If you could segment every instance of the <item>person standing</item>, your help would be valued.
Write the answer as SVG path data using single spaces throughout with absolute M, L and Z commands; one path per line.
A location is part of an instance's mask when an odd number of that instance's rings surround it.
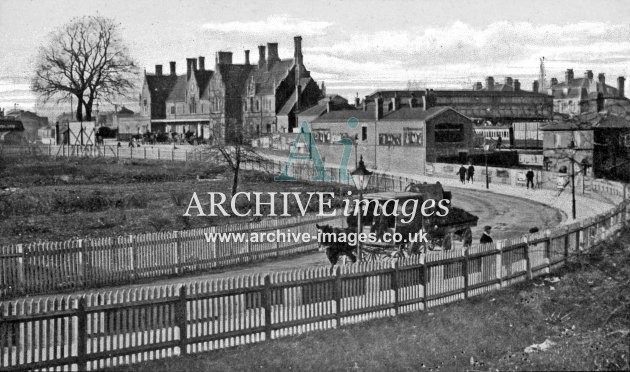
M 531 183 L 531 188 L 534 189 L 534 173 L 532 169 L 529 169 L 526 174 L 526 187 L 529 189 Z
M 493 239 L 490 234 L 491 230 L 491 226 L 486 226 L 485 225 L 484 230 L 480 239 L 480 244 L 488 244 L 493 243 Z
M 466 167 L 462 164 L 460 168 L 459 169 L 458 173 L 460 177 L 460 182 L 463 184 L 465 184 L 465 180 L 467 172 L 467 171 Z
M 472 184 L 474 180 L 474 174 L 475 170 L 473 165 L 471 164 L 470 164 L 467 170 L 467 181 L 471 183 Z

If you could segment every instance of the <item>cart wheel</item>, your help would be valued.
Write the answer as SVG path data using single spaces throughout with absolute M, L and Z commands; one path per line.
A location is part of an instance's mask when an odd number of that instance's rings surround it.
M 370 261 L 370 262 L 379 260 L 378 259 L 378 254 L 374 252 L 370 251 L 365 251 L 365 249 L 362 253 L 363 257 L 362 258 L 363 261 Z

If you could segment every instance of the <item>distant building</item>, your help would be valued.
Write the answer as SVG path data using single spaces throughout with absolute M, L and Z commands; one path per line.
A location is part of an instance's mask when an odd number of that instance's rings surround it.
M 575 161 L 575 171 L 581 173 L 586 164 L 586 175 L 601 178 L 616 179 L 630 181 L 630 115 L 627 111 L 614 109 L 607 111 L 585 113 L 571 117 L 566 116 L 558 119 L 543 128 L 544 136 L 544 161 L 548 170 L 571 174 L 571 158 Z
M 553 96 L 554 112 L 563 114 L 576 115 L 588 112 L 597 112 L 602 110 L 618 101 L 628 101 L 625 97 L 625 79 L 622 75 L 617 78 L 617 88 L 606 84 L 606 78 L 604 73 L 599 73 L 596 80 L 592 70 L 587 70 L 581 78 L 574 77 L 573 69 L 567 69 L 565 73 L 564 81 L 560 82 L 555 78 L 551 78 L 551 86 L 548 90 L 547 93 Z
M 24 128 L 24 136 L 30 140 L 38 140 L 37 132 L 40 128 L 48 126 L 48 118 L 39 116 L 35 113 L 28 111 L 15 109 L 5 113 L 5 118 L 12 118 L 21 122 Z
M 271 43 L 259 47 L 259 59 L 257 64 L 250 64 L 249 50 L 245 50 L 245 64 L 235 64 L 232 60 L 232 52 L 217 51 L 214 70 L 206 70 L 204 57 L 187 58 L 187 75 L 177 76 L 174 62 L 170 62 L 170 75 L 163 75 L 161 65 L 156 65 L 155 74 L 146 74 L 140 98 L 141 116 L 150 120 L 151 130 L 155 132 L 165 132 L 182 134 L 190 133 L 213 142 L 232 141 L 238 133 L 246 133 L 252 136 L 262 136 L 297 127 L 297 113 L 318 103 L 323 96 L 322 90 L 312 78 L 303 61 L 300 35 L 294 38 L 294 59 L 281 59 L 278 53 L 278 43 Z
M 357 108 L 336 110 L 332 107 L 311 122 L 313 140 L 326 159 L 339 163 L 344 152 L 342 146 L 338 142 L 344 138 L 356 143 L 356 154 L 349 154 L 353 160 L 361 154 L 369 167 L 386 170 L 403 168 L 407 171 L 418 174 L 426 172 L 426 162 L 436 162 L 439 156 L 460 156 L 464 161 L 472 148 L 473 132 L 472 120 L 451 107 L 433 107 L 425 110 L 415 99 L 401 100 L 397 98 L 393 99 L 391 110 L 384 110 L 383 98 L 376 96 L 374 101 Z

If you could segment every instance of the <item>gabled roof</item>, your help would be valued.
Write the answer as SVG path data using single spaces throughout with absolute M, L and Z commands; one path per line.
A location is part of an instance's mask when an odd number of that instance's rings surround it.
M 297 102 L 297 91 L 294 89 L 290 96 L 287 100 L 285 104 L 279 111 L 276 115 L 288 115 L 291 111 Z
M 597 93 L 602 93 L 606 97 L 614 97 L 618 96 L 618 89 L 608 85 L 600 83 L 598 80 L 585 78 L 576 78 L 572 79 L 567 83 L 566 81 L 553 85 L 551 88 L 553 92 L 554 98 L 575 98 L 580 97 L 586 99 L 587 95 L 597 97 Z M 564 93 L 565 88 L 569 88 L 567 94 Z
M 201 96 L 208 84 L 210 80 L 214 73 L 214 71 L 210 70 L 199 70 L 195 71 L 195 79 L 196 79 L 199 90 L 199 95 Z
M 273 94 L 275 91 L 276 85 L 280 83 L 288 75 L 294 64 L 294 59 L 285 59 L 269 63 L 268 61 L 262 67 L 254 66 L 252 73 L 252 76 L 256 85 L 256 94 Z
M 187 88 L 188 80 L 186 75 L 181 75 L 177 77 L 176 82 L 173 87 L 168 96 L 167 101 L 171 101 L 178 102 L 185 101 Z
M 597 129 L 625 128 L 630 129 L 630 113 L 626 112 L 617 113 L 605 112 L 590 112 L 572 117 L 568 117 L 564 115 L 558 115 L 553 122 L 542 127 L 541 130 L 546 131 L 586 130 Z
M 133 111 L 129 109 L 124 106 L 122 106 L 122 108 L 116 113 L 119 115 L 133 115 L 134 113 Z
M 241 96 L 245 89 L 246 82 L 249 77 L 251 72 L 254 68 L 254 65 L 234 64 L 219 64 L 217 67 L 217 71 L 220 75 L 223 83 L 226 89 L 226 95 L 235 96 Z

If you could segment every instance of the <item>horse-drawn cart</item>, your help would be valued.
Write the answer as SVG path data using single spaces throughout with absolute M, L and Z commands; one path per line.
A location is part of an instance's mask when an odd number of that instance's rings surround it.
M 447 250 L 453 248 L 453 239 L 464 240 L 464 245 L 469 244 L 472 237 L 471 227 L 477 225 L 478 217 L 447 203 L 448 213 L 444 216 L 444 210 L 438 209 L 438 203 L 444 199 L 451 201 L 452 197 L 450 192 L 445 192 L 440 183 L 434 184 L 412 184 L 407 187 L 408 191 L 398 192 L 383 192 L 364 195 L 365 202 L 360 205 L 367 205 L 367 211 L 361 214 L 361 232 L 373 238 L 361 244 L 361 259 L 368 260 L 402 257 L 421 253 L 427 250 Z M 424 211 L 432 215 L 427 217 L 423 215 L 422 210 L 423 203 L 431 198 L 435 202 L 434 207 Z M 359 221 L 354 214 L 348 220 L 349 229 L 356 228 Z M 404 203 L 409 200 L 417 200 L 417 208 L 414 214 L 412 210 L 413 203 Z

